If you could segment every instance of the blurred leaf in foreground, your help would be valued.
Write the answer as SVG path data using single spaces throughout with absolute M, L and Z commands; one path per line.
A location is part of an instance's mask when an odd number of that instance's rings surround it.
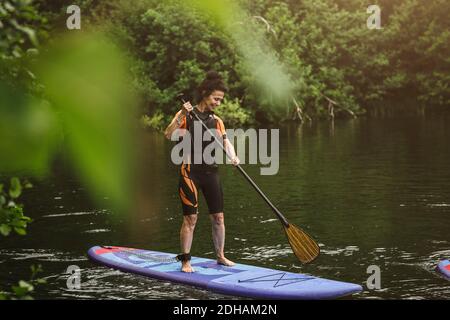
M 26 94 L 19 89 L 0 83 L 0 169 L 2 174 L 11 173 L 31 174 L 38 176 L 45 174 L 48 168 L 49 163 L 57 141 L 56 118 L 48 103 L 42 100 L 38 99 Z
M 118 210 L 122 210 L 128 207 L 131 196 L 131 175 L 133 167 L 133 151 L 134 135 L 133 124 L 136 102 L 129 88 L 129 82 L 126 70 L 127 64 L 120 50 L 102 35 L 84 35 L 67 36 L 54 42 L 53 46 L 41 60 L 35 71 L 39 79 L 43 81 L 49 99 L 62 120 L 64 131 L 64 142 L 69 151 L 73 163 L 83 180 L 98 199 L 109 197 Z
M 231 36 L 243 58 L 245 68 L 249 71 L 253 78 L 249 85 L 253 82 L 255 83 L 260 95 L 265 98 L 280 102 L 290 97 L 292 93 L 292 82 L 278 58 L 275 51 L 270 45 L 261 30 L 257 28 L 254 22 L 254 18 L 242 9 L 235 0 L 210 1 L 208 0 L 189 0 L 184 3 L 195 7 L 204 12 L 205 16 L 215 22 L 218 27 L 222 29 Z M 274 106 L 278 106 L 275 102 Z

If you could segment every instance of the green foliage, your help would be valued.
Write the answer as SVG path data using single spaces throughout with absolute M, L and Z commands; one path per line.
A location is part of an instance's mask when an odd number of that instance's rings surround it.
M 140 118 L 141 125 L 144 128 L 156 129 L 154 130 L 162 131 L 170 120 L 168 118 L 161 110 L 157 110 L 152 116 L 144 115 Z
M 389 1 L 378 0 L 382 14 L 382 30 L 369 30 L 366 25 L 368 4 L 360 0 L 337 0 L 267 1 L 229 0 L 221 4 L 200 0 L 180 1 L 174 0 L 161 2 L 140 0 L 130 5 L 125 1 L 118 1 L 114 4 L 85 4 L 97 24 L 108 24 L 115 39 L 126 44 L 133 60 L 132 71 L 134 76 L 133 85 L 143 102 L 143 113 L 155 115 L 154 120 L 167 119 L 180 108 L 176 96 L 181 91 L 192 98 L 194 90 L 206 71 L 214 69 L 222 73 L 230 86 L 229 99 L 236 98 L 261 121 L 278 121 L 288 115 L 293 96 L 310 115 L 321 116 L 327 114 L 328 97 L 337 103 L 336 114 L 360 114 L 387 101 L 395 101 L 400 105 L 415 99 L 417 103 L 432 106 L 449 105 L 449 31 L 444 8 L 449 6 L 445 0 L 427 2 L 412 0 Z M 162 117 L 158 110 L 162 111 L 167 117 Z
M 41 40 L 46 40 L 45 31 L 48 25 L 45 17 L 39 15 L 35 4 L 26 0 L 13 0 L 0 3 L 1 31 L 7 38 L 0 37 L 0 66 L 4 72 L 0 72 L 0 156 L 1 174 L 29 174 L 37 177 L 46 174 L 51 160 L 63 145 L 71 154 L 74 165 L 92 192 L 101 200 L 107 195 L 118 209 L 126 209 L 131 198 L 130 181 L 132 167 L 133 124 L 136 114 L 135 109 L 136 103 L 128 74 L 129 65 L 123 52 L 106 37 L 90 32 L 64 34 L 52 39 L 52 45 L 40 48 Z M 62 8 L 44 2 L 39 3 L 39 9 L 50 10 L 54 8 L 59 12 Z M 23 53 L 33 49 L 35 54 L 31 60 Z M 92 1 L 85 1 L 84 6 L 94 5 Z
M 44 174 L 46 171 L 50 162 L 50 158 L 55 148 L 58 141 L 58 129 L 54 112 L 51 109 L 48 103 L 30 95 L 24 94 L 23 90 L 13 88 L 0 82 L 0 137 L 0 167 L 3 173 L 31 173 L 37 176 Z
M 9 236 L 12 231 L 19 235 L 25 235 L 26 233 L 27 224 L 31 222 L 31 218 L 24 216 L 22 205 L 18 204 L 14 201 L 20 197 L 24 188 L 31 188 L 31 184 L 26 181 L 22 182 L 16 177 L 12 177 L 10 181 L 8 190 L 6 190 L 4 184 L 0 184 L 0 234 L 4 236 Z
M 133 58 L 134 62 L 131 68 L 134 76 L 133 84 L 142 101 L 144 114 L 154 115 L 160 110 L 169 117 L 179 110 L 180 106 L 177 96 L 181 91 L 191 100 L 195 99 L 194 93 L 197 85 L 202 81 L 206 71 L 213 69 L 219 71 L 230 88 L 229 97 L 245 97 L 245 105 L 249 107 L 259 105 L 259 93 L 268 91 L 260 88 L 274 87 L 275 73 L 277 67 L 269 56 L 258 49 L 258 44 L 252 40 L 258 30 L 240 27 L 252 19 L 246 16 L 241 20 L 230 20 L 231 24 L 224 21 L 217 25 L 213 19 L 208 19 L 204 11 L 190 7 L 181 1 L 168 1 L 164 2 L 142 1 L 140 5 L 130 8 L 125 4 L 121 4 L 121 10 L 114 10 L 113 20 L 119 22 L 112 25 L 110 33 L 116 35 L 116 39 L 127 44 L 129 55 Z M 236 33 L 229 32 L 230 28 L 242 30 L 239 36 L 248 40 L 236 41 Z M 98 22 L 105 23 L 105 20 L 111 20 L 111 16 L 102 18 L 97 15 Z M 284 90 L 290 83 L 279 82 L 279 87 Z M 267 43 L 262 43 L 263 50 L 268 50 Z M 254 74 L 258 66 L 260 73 L 259 77 Z M 219 27 L 224 24 L 228 27 L 224 30 Z M 243 77 L 248 80 L 244 83 L 239 79 Z M 104 10 L 97 7 L 98 13 Z M 255 52 L 260 53 L 257 59 Z M 247 29 L 247 34 L 242 33 Z M 159 128 L 168 124 L 164 123 Z M 248 42 L 247 46 L 242 43 Z
M 220 107 L 215 110 L 215 112 L 224 122 L 228 127 L 232 128 L 236 128 L 240 126 L 246 126 L 254 124 L 254 118 L 251 112 L 243 108 L 240 104 L 238 99 L 233 100 L 227 99 Z
M 34 80 L 34 76 L 29 69 L 25 67 L 24 62 L 31 60 L 38 54 L 40 42 L 48 37 L 46 22 L 46 18 L 41 15 L 33 4 L 31 0 L 8 0 L 0 2 L 0 82 L 7 80 L 8 83 L 18 85 L 30 85 Z
M 133 19 L 126 19 L 124 25 L 132 24 L 127 36 L 134 38 L 140 37 L 132 42 L 138 45 L 133 48 L 133 53 L 139 60 L 144 62 L 140 69 L 140 75 L 144 74 L 147 81 L 139 81 L 157 88 L 152 90 L 156 94 L 147 111 L 150 115 L 159 109 L 168 114 L 172 114 L 179 110 L 180 105 L 176 97 L 180 92 L 184 92 L 193 99 L 196 85 L 200 82 L 206 71 L 210 69 L 221 70 L 226 82 L 232 82 L 237 79 L 233 69 L 227 67 L 234 64 L 235 55 L 227 45 L 227 37 L 207 23 L 200 23 L 201 17 L 193 10 L 180 10 L 180 4 L 170 1 L 166 3 L 160 3 L 141 12 L 133 12 Z
M 103 36 L 87 32 L 79 36 L 75 34 L 52 38 L 52 46 L 40 47 L 40 40 L 45 39 L 46 19 L 37 14 L 36 6 L 27 0 L 11 0 L 0 3 L 0 118 L 0 173 L 14 175 L 18 173 L 39 176 L 47 173 L 50 161 L 63 145 L 71 153 L 74 165 L 84 182 L 97 199 L 110 198 L 113 206 L 120 212 L 125 212 L 129 209 L 132 196 L 130 181 L 133 168 L 132 159 L 133 133 L 132 126 L 136 104 L 127 75 L 128 65 L 122 51 Z M 6 237 L 13 232 L 25 236 L 27 225 L 32 220 L 24 215 L 22 206 L 15 201 L 30 184 L 21 182 L 18 178 L 12 178 L 7 190 L 4 184 L 0 184 L 0 233 Z M 0 293 L 0 299 L 30 299 L 35 286 L 44 282 L 34 276 L 41 271 L 41 267 L 33 267 L 31 281 L 19 281 L 18 285 L 12 287 L 12 293 Z
M 134 121 L 136 101 L 128 85 L 127 64 L 119 49 L 103 36 L 83 34 L 65 37 L 56 41 L 47 54 L 42 57 L 36 67 L 36 73 L 45 85 L 45 91 L 55 110 L 57 110 L 65 133 L 65 142 L 73 160 L 73 164 L 95 196 L 100 199 L 107 195 L 121 211 L 127 207 L 131 198 L 130 191 L 133 149 L 133 136 L 132 121 Z
M 43 272 L 41 265 L 33 265 L 29 268 L 31 268 L 31 275 L 29 281 L 20 280 L 17 285 L 13 285 L 11 288 L 12 292 L 0 292 L 0 300 L 33 300 L 33 297 L 31 295 L 35 290 L 36 286 L 46 284 L 46 280 L 41 278 L 37 278 L 38 274 Z
M 26 235 L 26 230 L 28 223 L 32 223 L 32 219 L 23 215 L 23 206 L 16 203 L 17 200 L 21 195 L 24 189 L 27 189 L 32 187 L 31 183 L 26 180 L 21 181 L 16 177 L 10 178 L 9 189 L 5 189 L 5 184 L 0 182 L 0 234 L 5 237 L 10 235 L 13 229 L 17 235 L 23 236 Z M 31 269 L 31 276 L 29 281 L 20 280 L 17 285 L 11 287 L 12 292 L 4 292 L 0 291 L 0 300 L 4 300 L 8 299 L 15 300 L 29 300 L 33 299 L 30 294 L 33 292 L 36 285 L 46 283 L 45 279 L 36 279 L 37 274 L 43 271 L 41 265 L 36 266 L 32 264 Z
M 260 107 L 264 106 L 263 101 L 269 99 L 271 102 L 271 108 L 277 108 L 282 101 L 289 98 L 292 94 L 292 90 L 291 81 L 279 60 L 278 56 L 269 43 L 267 39 L 265 30 L 259 22 L 265 22 L 264 18 L 249 15 L 236 1 L 228 0 L 221 3 L 204 0 L 191 0 L 186 3 L 190 3 L 201 11 L 205 13 L 204 20 L 209 18 L 209 14 L 213 16 L 213 21 L 220 21 L 219 25 L 224 32 L 230 36 L 239 55 L 240 60 L 238 69 L 241 75 L 250 75 L 252 82 L 246 83 L 245 87 L 257 93 L 257 98 L 256 102 L 260 102 Z

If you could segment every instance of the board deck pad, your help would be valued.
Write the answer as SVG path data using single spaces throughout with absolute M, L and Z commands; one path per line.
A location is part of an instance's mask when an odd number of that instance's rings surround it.
M 104 246 L 95 246 L 88 251 L 88 255 L 93 261 L 112 268 L 157 279 L 194 286 L 221 294 L 254 298 L 269 299 L 331 299 L 353 294 L 362 291 L 362 287 L 357 284 L 325 279 L 307 275 L 260 267 L 243 264 L 236 264 L 230 267 L 217 264 L 215 260 L 197 257 L 192 257 L 191 264 L 195 271 L 194 273 L 185 273 L 181 271 L 181 263 L 162 261 L 176 258 L 176 254 L 131 248 Z
M 437 268 L 439 272 L 441 272 L 446 278 L 450 279 L 450 261 L 448 260 L 443 260 L 441 261 L 440 261 Z

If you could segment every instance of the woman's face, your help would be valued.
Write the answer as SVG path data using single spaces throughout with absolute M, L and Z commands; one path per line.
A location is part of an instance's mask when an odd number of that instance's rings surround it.
M 219 106 L 221 106 L 220 105 L 224 98 L 224 93 L 223 91 L 215 90 L 208 96 L 204 98 L 205 102 L 207 106 L 210 110 L 213 110 Z

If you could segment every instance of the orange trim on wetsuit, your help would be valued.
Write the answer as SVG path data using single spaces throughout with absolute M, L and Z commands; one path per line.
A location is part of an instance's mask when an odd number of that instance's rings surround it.
M 182 164 L 181 169 L 180 175 L 179 192 L 180 198 L 183 204 L 189 207 L 197 209 L 198 205 L 198 195 L 197 188 L 193 182 L 190 177 L 190 164 Z
M 206 201 L 210 214 L 213 214 L 223 212 L 223 192 L 218 172 L 217 170 L 207 171 L 191 171 L 188 169 L 190 165 L 186 164 L 182 164 L 180 171 L 179 188 L 179 194 L 183 210 L 183 215 L 198 214 L 198 194 L 197 190 L 201 190 Z
M 226 132 L 225 127 L 223 122 L 218 116 L 214 115 L 214 117 L 216 120 L 216 128 L 218 132 L 220 138 L 224 139 L 226 138 Z
M 198 214 L 198 190 L 201 189 L 207 203 L 210 214 L 223 212 L 223 192 L 219 176 L 217 170 L 217 165 L 192 165 L 188 163 L 183 163 L 180 169 L 179 190 L 179 194 L 184 215 Z M 207 126 L 209 128 L 213 130 L 216 129 L 219 137 L 223 139 L 227 137 L 223 121 L 212 112 L 207 113 L 197 113 Z M 180 128 L 189 130 L 193 128 L 193 123 L 196 121 L 194 117 L 184 117 L 182 122 Z M 180 116 L 180 110 L 175 117 Z M 209 144 L 203 144 L 203 148 Z M 193 153 L 190 158 L 193 159 Z M 191 131 L 191 138 L 193 133 Z

